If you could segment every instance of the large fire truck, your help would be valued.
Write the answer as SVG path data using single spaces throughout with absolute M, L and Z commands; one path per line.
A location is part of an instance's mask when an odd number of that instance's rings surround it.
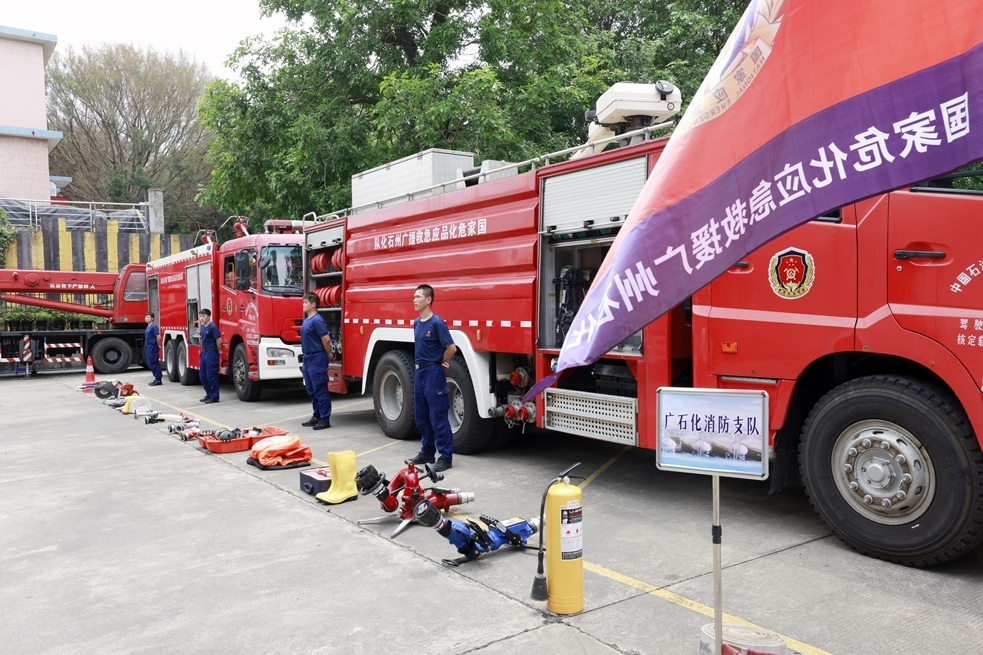
M 101 319 L 106 324 L 104 329 L 43 328 L 25 327 L 0 331 L 0 365 L 5 369 L 33 374 L 41 371 L 84 367 L 87 357 L 92 356 L 95 371 L 106 374 L 122 373 L 133 364 L 143 363 L 144 318 L 147 311 L 147 284 L 145 264 L 129 264 L 120 273 L 0 269 L 0 300 L 11 303 L 68 312 Z
M 656 448 L 656 390 L 668 386 L 767 391 L 774 490 L 801 479 L 818 513 L 840 538 L 863 553 L 910 565 L 927 565 L 951 559 L 972 549 L 983 537 L 983 255 L 978 248 L 983 208 L 982 193 L 961 189 L 955 176 L 873 197 L 819 217 L 771 241 L 589 366 L 575 369 L 531 403 L 521 401 L 530 384 L 550 372 L 579 303 L 667 141 L 649 140 L 557 163 L 554 156 L 533 161 L 531 170 L 491 180 L 518 168 L 434 186 L 391 199 L 412 165 L 433 171 L 440 151 L 429 151 L 355 178 L 353 194 L 362 185 L 381 194 L 372 204 L 325 216 L 306 232 L 306 288 L 317 293 L 338 343 L 329 386 L 340 393 L 350 387 L 372 392 L 379 425 L 393 439 L 414 438 L 412 292 L 423 282 L 436 288 L 434 310 L 446 320 L 459 351 L 447 371 L 451 400 L 450 418 L 457 453 L 475 453 L 498 442 L 501 424 L 525 424 L 640 448 Z
M 235 222 L 237 237 L 219 245 L 213 232 L 206 231 L 199 246 L 147 263 L 150 311 L 157 313 L 163 339 L 163 355 L 169 381 L 189 385 L 199 384 L 200 341 L 198 316 L 201 309 L 209 309 L 221 332 L 220 374 L 230 377 L 240 401 L 256 401 L 261 396 L 263 380 L 300 379 L 302 307 L 302 223 L 298 221 L 267 221 L 264 233 L 249 235 L 244 217 Z

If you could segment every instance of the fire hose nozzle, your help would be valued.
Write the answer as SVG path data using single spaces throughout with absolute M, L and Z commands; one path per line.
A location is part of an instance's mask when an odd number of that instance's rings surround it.
M 422 525 L 439 530 L 443 522 L 443 517 L 441 511 L 427 500 L 422 500 L 413 508 L 413 514 L 416 521 Z
M 371 464 L 358 471 L 355 477 L 356 487 L 361 495 L 375 495 L 380 501 L 384 501 L 389 495 L 388 486 L 389 482 L 386 478 L 384 473 L 381 473 Z
M 446 494 L 447 502 L 448 506 L 461 505 L 474 502 L 475 498 L 475 492 L 462 492 L 458 491 Z

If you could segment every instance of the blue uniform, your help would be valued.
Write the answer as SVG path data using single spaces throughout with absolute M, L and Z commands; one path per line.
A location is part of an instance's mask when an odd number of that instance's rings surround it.
M 153 321 L 147 327 L 145 331 L 145 360 L 148 367 L 157 382 L 162 380 L 162 372 L 159 360 L 159 352 L 158 337 L 160 333 L 159 328 Z
M 421 453 L 432 458 L 436 452 L 450 463 L 453 456 L 453 439 L 448 419 L 449 403 L 449 392 L 444 369 L 441 365 L 446 347 L 454 343 L 443 319 L 434 314 L 427 320 L 418 319 L 414 321 L 415 352 L 414 399 L 415 422 L 421 433 Z
M 217 342 L 221 336 L 219 328 L 213 321 L 206 326 L 202 327 L 200 332 L 201 342 L 201 351 L 199 361 L 199 370 L 201 381 L 205 391 L 206 397 L 219 401 L 219 383 L 218 379 L 219 361 L 219 355 L 217 347 Z
M 313 417 L 320 419 L 329 419 L 331 412 L 331 400 L 328 388 L 328 357 L 321 340 L 323 336 L 330 334 L 323 319 L 317 312 L 303 321 L 301 331 L 303 356 L 302 365 L 302 373 L 306 390 L 312 402 L 313 410 Z

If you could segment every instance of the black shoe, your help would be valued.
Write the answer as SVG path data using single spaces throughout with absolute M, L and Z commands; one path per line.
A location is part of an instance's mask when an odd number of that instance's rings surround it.
M 413 458 L 409 461 L 416 465 L 433 464 L 434 460 L 432 456 L 427 456 L 421 451 Z
M 198 401 L 203 403 L 209 400 L 209 397 L 207 396 L 200 399 Z
M 311 418 L 301 424 L 304 427 L 311 427 L 316 425 L 320 421 L 320 417 L 313 416 Z
M 148 384 L 150 385 L 147 386 L 160 386 L 162 385 L 162 381 L 160 380 L 155 380 Z
M 446 459 L 443 457 L 439 457 L 436 463 L 433 465 L 432 470 L 436 472 L 442 472 L 452 468 L 452 464 L 450 460 Z
M 220 399 L 216 398 L 208 398 L 202 401 L 202 402 L 206 404 L 218 403 Z
M 327 418 L 318 421 L 313 427 L 314 430 L 321 430 L 326 429 L 331 427 L 330 420 Z

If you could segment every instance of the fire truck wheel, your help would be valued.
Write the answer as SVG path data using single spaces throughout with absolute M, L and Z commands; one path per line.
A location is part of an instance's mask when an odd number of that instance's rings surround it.
M 92 348 L 91 353 L 94 368 L 97 372 L 105 374 L 114 374 L 126 371 L 132 363 L 132 349 L 124 340 L 117 337 L 110 337 L 99 340 Z
M 230 371 L 230 375 L 238 397 L 241 401 L 252 402 L 259 400 L 261 393 L 261 382 L 257 380 L 251 380 L 248 375 L 249 369 L 249 365 L 244 344 L 239 343 L 236 347 L 233 354 Z
M 179 381 L 182 386 L 191 386 L 199 384 L 199 378 L 198 371 L 189 367 L 187 347 L 185 342 L 182 340 L 178 342 L 176 358 L 176 365 Z
M 167 377 L 170 382 L 179 382 L 179 374 L 177 362 L 177 352 L 174 341 L 172 340 L 165 345 L 165 360 L 164 360 Z
M 413 404 L 413 358 L 403 351 L 393 350 L 383 354 L 376 366 L 373 381 L 373 398 L 378 422 L 384 433 L 391 438 L 404 440 L 418 438 L 419 432 L 415 424 Z
M 841 540 L 867 555 L 907 565 L 923 566 L 951 560 L 974 548 L 983 535 L 983 456 L 966 415 L 949 393 L 916 379 L 891 374 L 858 378 L 829 391 L 813 408 L 804 426 L 800 446 L 800 471 L 813 507 Z
M 460 356 L 456 356 L 450 361 L 446 374 L 449 392 L 449 420 L 454 442 L 454 453 L 471 454 L 481 452 L 488 447 L 494 428 L 494 421 L 479 416 L 474 390 L 470 375 Z

